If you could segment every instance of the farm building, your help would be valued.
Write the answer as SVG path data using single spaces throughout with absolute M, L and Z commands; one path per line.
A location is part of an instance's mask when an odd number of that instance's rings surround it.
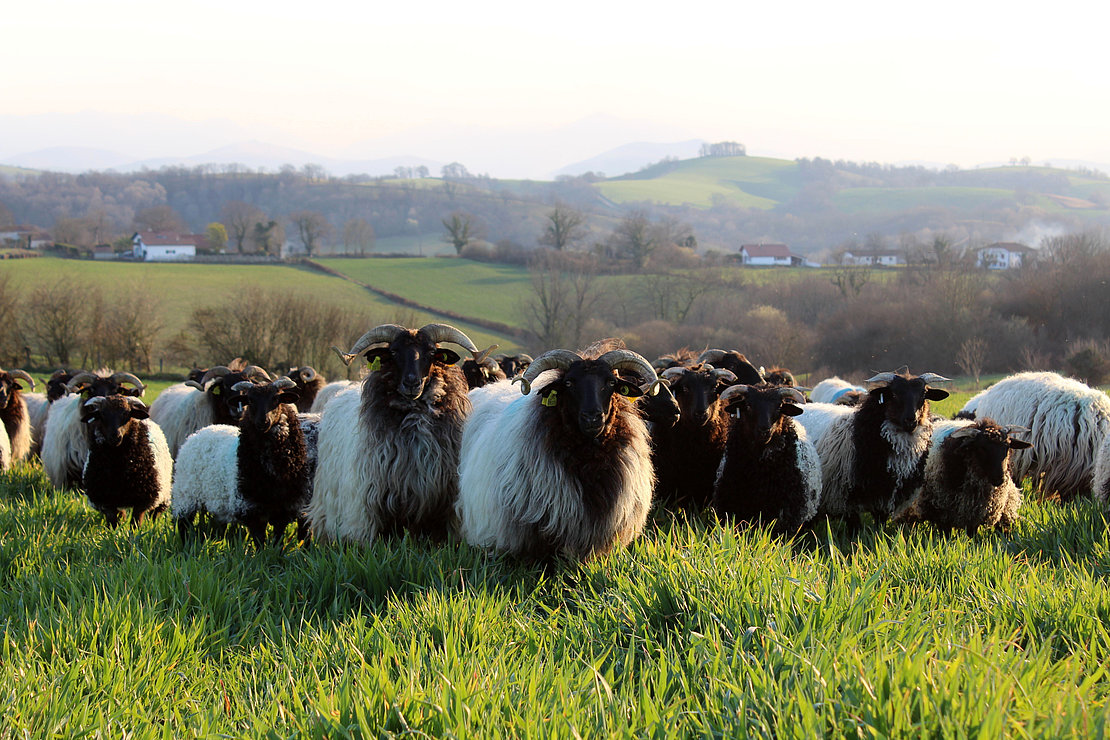
M 133 249 L 132 258 L 145 261 L 190 261 L 196 256 L 197 244 L 195 238 L 190 236 L 183 237 L 175 234 L 161 234 L 153 232 L 136 232 L 132 238 Z
M 784 244 L 760 244 L 742 244 L 739 253 L 741 261 L 745 266 L 776 266 L 797 267 L 802 266 L 813 267 L 818 266 L 802 257 L 792 254 L 788 246 Z
M 1001 242 L 991 244 L 977 250 L 977 266 L 993 270 L 1003 270 L 1020 268 L 1026 260 L 1031 261 L 1036 258 L 1036 250 L 1020 243 Z
M 875 249 L 854 249 L 845 251 L 843 257 L 843 264 L 848 265 L 871 266 L 890 266 L 906 264 L 905 255 L 899 250 Z

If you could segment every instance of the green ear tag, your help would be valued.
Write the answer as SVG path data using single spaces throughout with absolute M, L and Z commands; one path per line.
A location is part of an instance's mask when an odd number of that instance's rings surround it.
M 543 406 L 550 407 L 556 406 L 557 402 L 557 391 L 551 391 L 547 396 L 543 398 L 541 402 Z
M 381 360 L 380 356 L 375 356 L 372 362 L 368 363 L 369 369 L 372 372 L 379 371 L 381 368 Z
M 220 395 L 222 386 L 216 385 L 212 390 L 213 395 Z

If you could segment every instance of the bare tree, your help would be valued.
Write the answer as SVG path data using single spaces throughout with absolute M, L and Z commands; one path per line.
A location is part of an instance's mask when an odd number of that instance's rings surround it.
M 638 269 L 642 269 L 651 255 L 659 245 L 659 234 L 644 211 L 640 210 L 634 210 L 623 219 L 610 237 L 610 248 L 620 258 L 630 259 Z
M 139 287 L 111 298 L 111 311 L 104 312 L 103 347 L 105 361 L 111 364 L 119 364 L 126 368 L 151 370 L 155 343 L 164 326 L 160 316 L 160 300 L 152 291 Z
M 596 260 L 586 255 L 575 255 L 573 259 L 556 252 L 546 252 L 536 257 L 531 266 L 533 294 L 524 307 L 524 313 L 529 330 L 535 335 L 540 346 L 545 348 L 564 347 L 574 348 L 582 344 L 586 324 L 593 316 L 602 296 L 598 281 Z
M 0 273 L 0 366 L 9 367 L 23 364 L 22 349 L 24 345 L 19 326 L 21 296 L 13 282 L 10 275 Z
M 980 386 L 980 377 L 986 358 L 987 344 L 982 338 L 974 337 L 965 340 L 961 345 L 956 355 L 956 363 L 964 373 L 973 377 L 976 391 Z
M 298 234 L 307 254 L 311 257 L 322 243 L 332 232 L 332 226 L 325 216 L 319 212 L 308 210 L 299 210 L 289 215 L 291 222 L 296 226 Z
M 552 247 L 558 250 L 562 250 L 579 242 L 587 236 L 588 232 L 585 215 L 581 212 L 558 202 L 552 211 L 545 214 L 548 222 L 538 240 L 539 244 Z
M 347 221 L 344 227 L 343 233 L 344 249 L 349 254 L 352 249 L 356 249 L 360 255 L 364 255 L 368 250 L 372 250 L 375 242 L 375 233 L 371 224 L 362 218 L 354 218 Z
M 830 280 L 838 289 L 843 297 L 858 297 L 866 284 L 870 282 L 874 270 L 869 266 L 862 266 L 841 264 L 834 271 Z
M 441 221 L 445 229 L 444 241 L 455 247 L 457 253 L 461 254 L 462 250 L 475 238 L 475 224 L 473 215 L 460 211 L 455 211 Z
M 184 230 L 185 226 L 179 214 L 169 205 L 156 205 L 142 209 L 136 213 L 134 222 L 136 230 L 147 230 L 160 233 L 178 233 Z
M 235 243 L 237 251 L 242 253 L 244 244 L 251 236 L 254 225 L 262 221 L 264 215 L 260 209 L 243 201 L 230 201 L 225 203 L 220 213 L 220 220 L 226 228 L 229 236 Z
M 268 255 L 279 253 L 285 238 L 284 226 L 272 219 L 265 223 L 257 222 L 252 227 L 252 239 L 258 250 Z
M 91 310 L 90 303 L 100 295 L 99 289 L 70 277 L 62 277 L 50 283 L 40 283 L 30 293 L 24 314 L 24 332 L 35 353 L 42 355 L 48 364 L 68 365 L 81 351 L 85 343 L 85 333 Z

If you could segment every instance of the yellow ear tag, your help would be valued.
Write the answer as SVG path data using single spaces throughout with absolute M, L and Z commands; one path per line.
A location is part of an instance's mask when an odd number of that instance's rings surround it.
M 218 386 L 214 387 L 212 391 L 213 395 L 220 395 L 222 386 Z
M 381 360 L 380 356 L 375 356 L 372 362 L 368 363 L 369 371 L 373 372 L 381 370 Z
M 551 391 L 547 396 L 543 398 L 541 402 L 543 406 L 550 407 L 556 406 L 557 402 L 557 391 Z

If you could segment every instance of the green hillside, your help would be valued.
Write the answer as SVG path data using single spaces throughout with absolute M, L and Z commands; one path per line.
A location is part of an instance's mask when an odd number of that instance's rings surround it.
M 798 166 L 793 161 L 754 157 L 719 157 L 694 159 L 659 164 L 635 174 L 598 183 L 596 187 L 608 199 L 617 203 L 647 201 L 677 205 L 708 207 L 716 195 L 743 207 L 769 209 L 792 197 L 798 191 Z

